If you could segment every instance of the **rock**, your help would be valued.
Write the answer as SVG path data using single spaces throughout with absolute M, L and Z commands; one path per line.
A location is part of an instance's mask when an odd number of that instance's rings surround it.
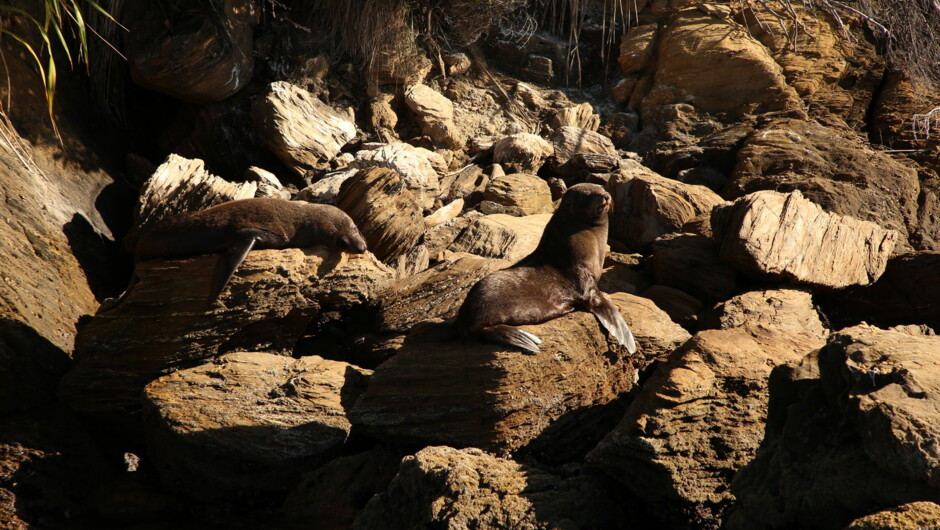
M 930 110 L 940 107 L 940 99 L 928 84 L 898 72 L 889 72 L 886 77 L 884 86 L 878 97 L 877 103 L 873 106 L 872 129 L 870 137 L 873 141 L 894 149 L 913 149 L 929 147 L 931 137 L 937 134 L 936 126 L 927 116 Z
M 584 129 L 596 132 L 600 125 L 600 116 L 594 112 L 594 110 L 590 103 L 584 102 L 576 106 L 560 109 L 553 114 L 549 121 L 549 125 L 556 129 L 563 126 L 567 126 Z
M 501 165 L 513 173 L 525 173 L 534 174 L 538 172 L 546 158 L 553 154 L 553 145 L 537 135 L 528 133 L 518 133 L 501 138 L 493 144 L 493 161 Z
M 424 232 L 424 222 L 420 205 L 396 171 L 378 167 L 374 167 L 359 172 L 344 182 L 336 199 L 336 205 L 350 215 L 366 240 L 370 251 L 385 263 L 394 263 L 397 258 L 411 250 Z
M 598 283 L 599 288 L 605 292 L 624 292 L 632 294 L 637 294 L 649 286 L 649 280 L 643 270 L 643 260 L 640 254 L 626 254 L 610 251 L 605 259 L 604 268 Z
M 768 377 L 773 366 L 802 358 L 804 354 L 824 344 L 824 339 L 809 333 L 787 331 L 798 327 L 802 320 L 791 321 L 789 315 L 779 313 L 773 300 L 768 303 L 753 306 L 763 322 L 772 322 L 775 314 L 781 317 L 782 326 L 735 327 L 727 329 L 702 331 L 672 353 L 646 383 L 629 408 L 622 422 L 588 456 L 588 461 L 603 470 L 641 498 L 652 513 L 664 520 L 660 524 L 679 527 L 717 528 L 734 499 L 729 489 L 731 478 L 757 454 L 763 435 L 767 411 Z
M 883 530 L 887 529 L 906 530 L 916 530 L 930 527 L 940 521 L 940 505 L 929 501 L 921 501 L 906 504 L 868 515 L 857 519 L 844 528 L 844 530 Z
M 370 372 L 347 364 L 312 356 L 299 359 L 257 352 L 239 352 L 223 356 L 210 363 L 163 376 L 147 385 L 143 395 L 143 416 L 150 452 L 163 481 L 169 488 L 203 500 L 248 499 L 257 495 L 288 490 L 304 469 L 312 469 L 336 454 L 349 436 L 351 426 L 345 416 L 346 408 L 357 399 L 364 388 Z
M 370 95 L 374 95 L 371 91 L 378 91 L 377 87 L 381 85 L 405 85 L 413 83 L 420 83 L 431 71 L 433 64 L 413 42 L 405 41 L 381 43 L 381 48 L 366 61 L 365 70 L 362 75 L 369 85 Z M 396 6 L 391 6 L 393 10 Z
M 641 72 L 649 66 L 653 57 L 659 28 L 657 23 L 636 26 L 623 35 L 620 45 L 618 61 L 624 74 L 629 75 Z
M 465 252 L 489 258 L 501 259 L 511 263 L 515 263 L 534 251 L 552 214 L 542 214 L 520 217 L 503 214 L 492 214 L 473 220 L 465 230 L 460 234 L 449 248 L 450 252 Z
M 610 500 L 608 489 L 610 485 L 600 477 L 584 473 L 564 478 L 506 459 L 498 458 L 474 448 L 460 450 L 448 447 L 428 447 L 402 461 L 400 470 L 385 492 L 373 498 L 357 517 L 353 528 L 360 530 L 376 528 L 473 528 L 482 530 L 512 528 L 615 528 L 631 518 L 627 507 Z
M 656 306 L 666 312 L 673 321 L 682 324 L 690 329 L 694 329 L 697 316 L 703 305 L 702 301 L 687 293 L 675 287 L 657 284 L 649 287 L 640 293 L 642 297 L 652 300 Z
M 140 392 L 147 383 L 171 371 L 192 366 L 231 351 L 242 350 L 289 352 L 310 322 L 325 308 L 336 311 L 355 306 L 375 297 L 392 279 L 394 273 L 369 254 L 348 255 L 315 247 L 311 249 L 262 250 L 250 252 L 215 305 L 207 308 L 206 300 L 217 255 L 209 255 L 177 260 L 140 262 L 135 270 L 139 280 L 118 305 L 93 317 L 80 331 L 76 341 L 76 362 L 59 385 L 60 399 L 76 410 L 93 417 L 126 425 L 138 409 Z
M 197 24 L 166 20 L 166 11 L 156 4 L 132 5 L 125 8 L 121 20 L 131 29 L 126 36 L 126 50 L 131 77 L 135 83 L 147 89 L 166 94 L 191 103 L 207 103 L 222 100 L 236 93 L 251 80 L 254 66 L 253 45 L 253 33 L 258 14 L 251 0 L 225 0 L 211 7 L 207 6 L 186 15 Z
M 363 150 L 358 152 L 353 166 L 357 168 L 380 167 L 394 169 L 423 209 L 428 209 L 432 207 L 437 196 L 440 192 L 440 178 L 428 158 L 426 150 L 417 148 L 405 143 L 398 142 L 385 145 L 374 150 Z
M 264 96 L 258 99 L 252 110 L 252 118 L 257 135 L 265 147 L 275 154 L 285 165 L 301 177 L 309 170 L 328 169 L 329 163 L 357 133 L 356 125 L 350 116 L 341 115 L 312 94 L 292 84 L 282 81 L 270 83 Z
M 691 337 L 687 331 L 670 319 L 668 315 L 650 300 L 646 298 L 625 293 L 613 293 L 608 296 L 620 309 L 628 321 L 638 343 L 642 345 L 644 355 L 661 361 L 683 344 Z
M 387 93 L 381 93 L 369 100 L 369 111 L 367 115 L 369 120 L 369 125 L 375 130 L 381 141 L 389 143 L 398 138 L 395 128 L 398 124 L 398 116 L 392 106 L 394 95 Z
M 774 330 L 785 333 L 806 335 L 816 342 L 825 340 L 830 335 L 823 325 L 815 308 L 812 293 L 805 290 L 784 288 L 778 289 L 746 292 L 714 307 L 701 324 L 717 329 L 743 328 L 757 335 L 764 329 Z
M 470 165 L 458 171 L 444 176 L 441 181 L 441 199 L 445 202 L 450 202 L 457 199 L 464 199 L 467 207 L 471 207 L 479 203 L 482 198 L 483 191 L 491 178 L 478 166 L 474 165 Z
M 359 169 L 345 169 L 339 171 L 328 173 L 300 191 L 295 198 L 297 200 L 303 200 L 316 203 L 335 204 L 336 198 L 344 182 L 358 173 Z
M 414 114 L 423 132 L 429 136 L 437 143 L 451 149 L 462 149 L 465 145 L 462 132 L 454 121 L 454 106 L 452 101 L 424 84 L 415 84 L 405 90 L 405 101 L 408 107 Z
M 432 262 L 438 262 L 445 260 L 445 254 L 452 253 L 448 249 L 460 235 L 474 220 L 484 216 L 483 214 L 475 210 L 469 210 L 461 216 L 431 228 L 426 231 L 422 245 L 428 249 L 429 257 Z
M 551 426 L 554 433 L 565 431 L 564 418 L 577 411 L 609 403 L 634 386 L 638 372 L 661 351 L 646 341 L 658 344 L 669 340 L 650 333 L 650 327 L 662 332 L 663 313 L 630 295 L 619 293 L 611 299 L 621 310 L 634 333 L 639 345 L 639 353 L 627 358 L 617 346 L 612 346 L 592 315 L 585 312 L 575 312 L 543 324 L 522 327 L 542 338 L 541 353 L 523 355 L 504 346 L 473 341 L 407 340 L 397 354 L 376 368 L 368 388 L 349 414 L 356 428 L 378 439 L 400 443 L 446 444 L 458 447 L 472 446 L 502 453 L 514 452 L 536 440 Z
M 520 217 L 529 215 L 544 214 L 551 214 L 554 210 L 550 188 L 546 181 L 534 175 L 522 173 L 514 173 L 490 180 L 484 191 L 483 200 L 478 207 L 481 212 L 488 214 L 506 214 Z
M 555 162 L 559 168 L 563 166 L 577 154 L 595 154 L 617 156 L 616 150 L 610 139 L 596 132 L 576 127 L 562 126 L 555 130 L 551 138 L 554 148 Z
M 716 194 L 703 186 L 690 185 L 662 177 L 633 160 L 623 160 L 624 168 L 613 174 L 606 188 L 612 195 L 614 207 L 610 215 L 610 237 L 626 244 L 633 249 L 645 249 L 662 235 L 679 231 L 685 222 L 709 211 L 723 200 Z
M 302 480 L 289 494 L 282 509 L 285 519 L 296 525 L 306 525 L 322 529 L 345 530 L 351 528 L 356 516 L 373 496 L 384 492 L 398 471 L 403 455 L 400 451 L 383 447 L 379 447 L 355 455 L 337 458 L 314 471 L 305 474 Z
M 899 234 L 892 230 L 886 230 L 873 223 L 834 214 L 828 214 L 797 191 L 786 194 L 770 191 L 752 193 L 727 205 L 716 207 L 712 214 L 712 225 L 720 245 L 719 256 L 740 272 L 778 280 L 788 280 L 811 285 L 840 288 L 852 285 L 867 285 L 878 279 L 884 270 Z
M 489 259 L 466 253 L 453 253 L 444 261 L 433 268 L 412 276 L 403 277 L 390 286 L 385 296 L 376 299 L 377 319 L 377 330 L 382 333 L 407 333 L 417 324 L 425 320 L 440 318 L 447 319 L 455 316 L 469 289 L 484 276 L 490 272 L 508 265 L 505 261 Z
M 661 236 L 652 243 L 652 264 L 654 282 L 677 288 L 699 299 L 713 301 L 726 299 L 735 293 L 737 289 L 736 273 L 732 268 L 719 260 L 717 243 L 712 239 L 698 234 L 674 233 Z
M 938 481 L 936 394 L 938 379 L 936 361 L 940 345 L 939 337 L 921 335 L 909 329 L 885 330 L 863 325 L 835 332 L 820 352 L 792 365 L 777 367 L 771 376 L 770 414 L 761 453 L 735 478 L 732 490 L 738 502 L 727 522 L 727 528 L 788 528 L 801 527 L 840 528 L 880 507 L 889 507 L 937 497 Z
M 610 95 L 613 101 L 619 105 L 626 105 L 629 101 L 638 81 L 635 77 L 627 77 L 619 80 L 610 90 Z M 617 142 L 612 136 L 611 138 L 614 142 L 615 146 L 620 147 L 624 145 L 628 145 L 629 141 L 623 142 L 625 141 Z
M 430 229 L 453 220 L 459 216 L 462 213 L 465 203 L 464 199 L 457 199 L 444 206 L 424 218 L 426 228 Z
M 395 264 L 396 276 L 401 278 L 415 275 L 427 269 L 430 265 L 430 253 L 427 247 L 422 244 L 413 247 L 406 253 L 398 257 Z
M 461 75 L 469 71 L 472 65 L 472 60 L 464 53 L 459 52 L 448 54 L 443 56 L 443 60 L 446 66 L 447 74 L 452 76 L 457 75 Z
M 254 197 L 263 197 L 287 200 L 291 199 L 291 194 L 283 186 L 274 174 L 268 171 L 258 167 L 252 166 L 245 171 L 244 180 L 247 182 L 254 182 L 258 187 Z

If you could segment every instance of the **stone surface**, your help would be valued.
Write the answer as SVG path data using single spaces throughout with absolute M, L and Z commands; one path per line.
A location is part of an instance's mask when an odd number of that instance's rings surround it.
M 649 299 L 658 307 L 668 314 L 672 320 L 690 329 L 695 329 L 698 315 L 703 306 L 703 302 L 686 292 L 671 286 L 659 284 L 654 284 L 642 291 L 639 296 Z
M 254 495 L 287 490 L 304 469 L 312 469 L 336 454 L 348 438 L 351 426 L 344 414 L 365 387 L 370 372 L 348 364 L 311 356 L 298 359 L 257 352 L 229 353 L 207 364 L 166 375 L 148 384 L 143 393 L 143 417 L 150 453 L 164 482 L 172 489 L 200 499 L 215 500 L 238 498 L 249 499 Z
M 930 528 L 937 525 L 940 520 L 940 505 L 929 501 L 920 501 L 906 504 L 868 515 L 852 521 L 844 530 L 916 530 Z
M 810 351 L 823 345 L 824 337 L 799 328 L 802 319 L 790 320 L 789 313 L 780 315 L 773 297 L 765 294 L 765 303 L 752 305 L 761 324 L 701 331 L 670 355 L 646 383 L 620 423 L 588 456 L 589 461 L 622 483 L 649 506 L 651 512 L 663 519 L 664 524 L 680 527 L 717 528 L 734 499 L 730 491 L 731 478 L 757 454 L 763 435 L 767 412 L 768 376 L 774 365 L 797 361 Z M 809 306 L 809 296 L 801 302 Z
M 628 508 L 611 500 L 608 491 L 609 484 L 600 477 L 584 474 L 578 474 L 564 478 L 509 460 L 496 457 L 474 448 L 460 450 L 448 447 L 429 447 L 403 460 L 399 471 L 386 491 L 375 497 L 357 517 L 353 528 L 362 530 L 378 528 L 473 528 L 481 530 L 559 528 L 615 528 L 630 518 Z
M 716 194 L 703 186 L 690 185 L 662 177 L 634 160 L 622 161 L 624 168 L 614 173 L 606 187 L 613 199 L 614 205 L 610 215 L 611 227 L 611 237 L 637 250 L 648 247 L 657 238 L 668 233 L 679 231 L 686 222 L 709 211 L 723 200 Z
M 177 260 L 140 262 L 137 268 L 138 282 L 116 306 L 93 317 L 81 330 L 76 342 L 77 361 L 59 386 L 59 397 L 72 408 L 93 417 L 119 423 L 128 423 L 139 408 L 140 391 L 153 379 L 177 369 L 189 367 L 231 351 L 250 350 L 289 352 L 308 324 L 324 310 L 336 310 L 361 304 L 375 297 L 392 279 L 394 273 L 370 254 L 348 255 L 315 247 L 311 249 L 262 250 L 250 252 L 237 270 L 216 304 L 207 307 L 206 300 L 217 255 L 209 255 Z
M 619 50 L 618 62 L 623 73 L 628 75 L 637 73 L 646 69 L 650 64 L 654 54 L 656 42 L 659 30 L 658 24 L 654 23 L 633 27 L 622 37 Z
M 575 106 L 557 110 L 551 117 L 548 124 L 554 128 L 567 126 L 584 129 L 592 131 L 597 131 L 601 122 L 600 116 L 596 113 L 589 102 L 584 102 Z
M 735 478 L 732 490 L 737 499 L 737 507 L 726 522 L 728 528 L 785 528 L 802 527 L 841 528 L 881 507 L 891 507 L 938 496 L 937 411 L 936 396 L 940 372 L 937 365 L 940 338 L 908 329 L 885 330 L 863 325 L 833 333 L 824 349 L 799 363 L 776 368 L 771 376 L 770 411 L 765 439 L 759 455 Z
M 448 202 L 458 199 L 464 199 L 467 207 L 470 207 L 478 203 L 482 198 L 483 191 L 490 180 L 490 175 L 484 173 L 483 169 L 478 166 L 472 164 L 458 171 L 444 176 L 441 181 L 441 198 L 444 202 Z
M 444 206 L 443 206 L 424 218 L 425 226 L 429 229 L 436 227 L 454 220 L 462 213 L 465 205 L 464 199 L 457 199 Z
M 283 81 L 277 81 L 270 84 L 264 95 L 255 102 L 252 112 L 252 118 L 256 132 L 263 145 L 276 155 L 285 165 L 300 176 L 311 170 L 328 168 L 328 162 L 338 154 L 343 146 L 356 136 L 357 130 L 352 118 L 339 113 L 324 103 L 316 96 L 299 87 Z
M 538 135 L 527 133 L 519 133 L 501 138 L 493 144 L 493 161 L 501 165 L 508 171 L 514 173 L 526 173 L 535 174 L 540 169 L 546 158 L 553 154 L 553 145 Z
M 325 174 L 325 175 L 300 191 L 296 196 L 296 200 L 303 200 L 316 203 L 335 204 L 336 198 L 344 182 L 358 173 L 358 169 L 353 168 Z
M 374 167 L 360 172 L 343 183 L 336 199 L 336 205 L 350 215 L 366 240 L 370 251 L 383 262 L 391 264 L 399 257 L 410 251 L 424 232 L 424 223 L 420 205 L 396 171 L 384 168 Z
M 463 133 L 459 126 L 454 122 L 454 105 L 451 100 L 428 86 L 419 83 L 411 86 L 405 90 L 405 102 L 410 110 L 414 113 L 422 131 L 433 139 L 437 144 L 450 149 L 463 149 L 465 143 Z
M 718 246 L 713 239 L 697 234 L 675 233 L 661 236 L 653 242 L 651 263 L 655 282 L 682 290 L 695 297 L 708 301 L 723 300 L 734 294 L 737 289 L 737 280 L 735 271 L 719 259 Z
M 554 146 L 554 158 L 558 167 L 563 166 L 577 154 L 592 154 L 607 155 L 616 157 L 617 153 L 610 139 L 597 132 L 581 128 L 567 126 L 563 126 L 556 129 L 550 138 Z
M 514 173 L 491 179 L 483 192 L 483 200 L 478 206 L 479 210 L 487 214 L 506 214 L 516 216 L 524 216 L 540 214 L 551 214 L 554 210 L 550 188 L 546 181 L 532 174 L 520 173 Z
M 893 72 L 886 76 L 884 88 L 879 95 L 872 120 L 872 130 L 869 134 L 872 141 L 896 149 L 914 149 L 928 147 L 931 143 L 931 137 L 936 138 L 936 134 L 940 131 L 932 120 L 927 117 L 930 111 L 940 106 L 940 98 L 928 84 L 898 72 Z
M 252 166 L 245 171 L 244 178 L 245 182 L 254 182 L 258 187 L 254 196 L 258 197 L 275 198 L 285 200 L 289 200 L 291 196 L 290 192 L 286 190 L 274 174 L 262 168 Z
M 882 274 L 898 238 L 898 232 L 886 230 L 873 223 L 849 217 L 826 213 L 823 209 L 808 200 L 798 191 L 785 194 L 772 191 L 763 191 L 751 194 L 726 205 L 715 208 L 712 215 L 712 226 L 720 245 L 719 254 L 723 260 L 741 272 L 762 277 L 836 288 L 873 283 Z
M 461 447 L 473 446 L 502 453 L 514 452 L 537 439 L 551 427 L 553 433 L 563 431 L 565 417 L 577 411 L 606 404 L 632 388 L 639 371 L 664 349 L 675 348 L 674 338 L 685 333 L 676 326 L 663 335 L 665 316 L 650 303 L 622 293 L 610 297 L 624 315 L 638 342 L 638 353 L 631 357 L 607 339 L 592 314 L 575 312 L 539 325 L 521 326 L 541 338 L 541 352 L 529 356 L 503 346 L 468 340 L 407 340 L 397 354 L 377 368 L 366 391 L 349 414 L 356 428 L 378 439 L 402 443 L 445 444 Z
M 518 217 L 502 214 L 485 215 L 470 222 L 470 224 L 455 240 L 448 249 L 453 252 L 465 252 L 489 258 L 503 259 L 511 264 L 521 260 L 536 248 L 551 215 L 546 214 Z
M 396 171 L 399 176 L 423 209 L 430 209 L 440 192 L 440 177 L 428 158 L 428 152 L 405 143 L 398 142 L 382 146 L 374 150 L 363 150 L 358 152 L 353 167 L 359 168 L 380 167 L 388 168 Z
M 742 328 L 757 334 L 763 329 L 793 334 L 804 334 L 816 341 L 823 340 L 828 337 L 829 332 L 823 325 L 815 308 L 812 294 L 806 290 L 783 288 L 747 292 L 715 306 L 702 321 L 702 325 L 716 329 L 725 329 Z

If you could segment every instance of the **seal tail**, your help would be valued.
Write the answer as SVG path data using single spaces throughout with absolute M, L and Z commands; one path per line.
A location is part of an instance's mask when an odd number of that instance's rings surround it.
M 538 346 L 542 341 L 535 335 L 516 327 L 503 324 L 501 324 L 481 328 L 476 334 L 489 341 L 515 346 L 529 352 L 536 353 L 540 351 Z
M 617 308 L 601 292 L 597 291 L 593 300 L 590 310 L 597 318 L 600 323 L 617 341 L 620 345 L 625 346 L 630 354 L 635 353 L 637 349 L 634 336 Z

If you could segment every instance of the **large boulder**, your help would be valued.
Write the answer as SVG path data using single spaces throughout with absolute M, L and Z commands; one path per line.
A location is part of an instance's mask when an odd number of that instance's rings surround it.
M 454 121 L 454 105 L 451 100 L 428 86 L 419 83 L 411 86 L 405 90 L 405 102 L 416 118 L 423 132 L 429 136 L 437 143 L 444 147 L 451 149 L 460 149 L 464 147 L 464 134 Z
M 501 165 L 511 172 L 522 172 L 534 174 L 540 169 L 545 159 L 553 154 L 552 144 L 537 135 L 529 133 L 519 133 L 501 138 L 493 144 L 493 161 Z
M 428 157 L 429 151 L 414 147 L 409 144 L 399 142 L 381 146 L 377 149 L 359 151 L 356 155 L 356 159 L 351 166 L 357 168 L 382 167 L 395 170 L 399 176 L 423 209 L 430 209 L 440 192 L 440 178 Z
M 654 56 L 655 46 L 660 28 L 655 22 L 634 27 L 624 34 L 620 44 L 618 62 L 624 74 L 629 75 L 644 71 L 649 65 Z
M 516 216 L 523 216 L 550 213 L 554 211 L 551 192 L 547 182 L 535 175 L 523 173 L 515 173 L 491 179 L 483 194 L 483 200 L 478 207 L 483 212 L 489 214 L 501 213 Z
M 675 233 L 661 236 L 652 243 L 652 264 L 654 282 L 682 290 L 700 299 L 713 301 L 726 299 L 737 291 L 736 271 L 719 259 L 718 246 L 713 239 L 702 235 L 685 233 Z
M 887 529 L 898 530 L 917 530 L 930 527 L 940 521 L 940 505 L 930 501 L 921 501 L 909 503 L 868 515 L 855 520 L 843 529 L 846 530 L 883 530 Z
M 502 259 L 510 263 L 515 263 L 534 251 L 551 216 L 550 214 L 542 214 L 520 217 L 503 214 L 492 214 L 475 219 L 454 241 L 448 249 L 453 252 L 466 252 L 490 258 Z
M 602 155 L 617 158 L 617 152 L 611 140 L 605 136 L 597 132 L 582 128 L 569 126 L 561 126 L 556 129 L 550 138 L 554 146 L 554 160 L 556 165 L 561 168 L 573 160 L 578 155 Z

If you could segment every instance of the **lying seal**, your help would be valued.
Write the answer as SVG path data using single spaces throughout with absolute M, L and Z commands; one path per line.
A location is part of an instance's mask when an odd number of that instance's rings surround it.
M 213 274 L 209 302 L 214 302 L 222 292 L 237 268 L 251 249 L 303 248 L 319 244 L 350 253 L 364 253 L 367 249 L 366 242 L 350 217 L 340 209 L 330 205 L 266 198 L 254 198 L 228 202 L 199 211 L 165 219 L 157 226 L 141 235 L 135 250 L 135 262 L 153 259 L 172 259 L 212 253 L 221 253 Z
M 473 335 L 489 341 L 508 344 L 533 352 L 538 352 L 539 337 L 513 326 L 541 323 L 579 309 L 592 312 L 607 331 L 631 353 L 636 351 L 634 337 L 619 311 L 597 287 L 605 255 L 608 230 L 608 214 L 611 204 L 611 197 L 601 186 L 594 184 L 577 184 L 566 191 L 557 210 L 550 219 L 536 249 L 512 267 L 489 274 L 472 287 L 458 313 L 455 325 L 460 336 Z

